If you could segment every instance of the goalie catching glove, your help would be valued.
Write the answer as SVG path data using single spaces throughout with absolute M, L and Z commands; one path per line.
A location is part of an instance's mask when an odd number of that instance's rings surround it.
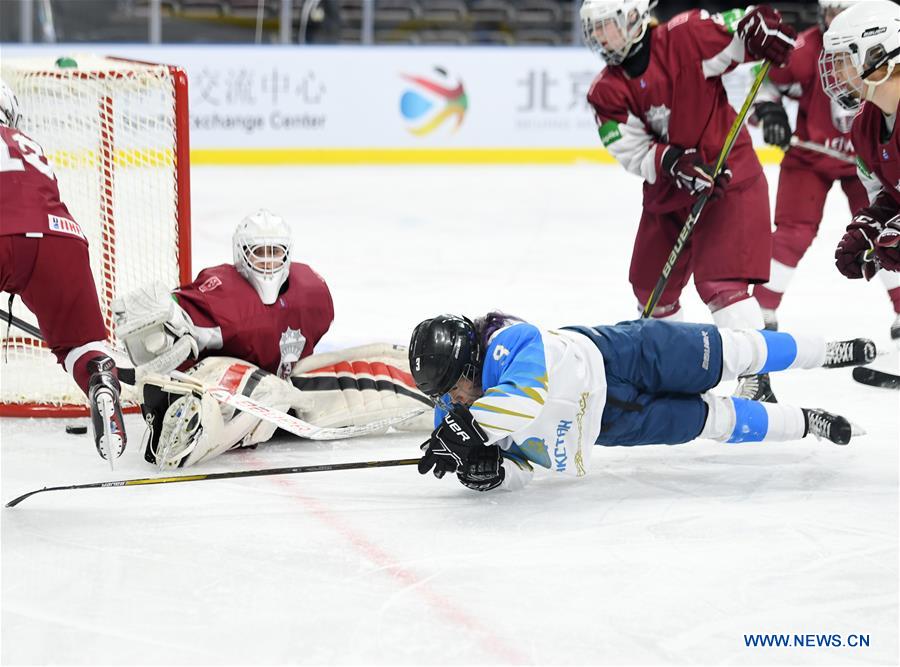
M 134 291 L 111 302 L 116 325 L 116 334 L 124 343 L 138 376 L 149 373 L 167 373 L 177 368 L 189 358 L 197 359 L 199 352 L 195 328 L 190 318 L 177 303 L 166 286 L 157 281 Z

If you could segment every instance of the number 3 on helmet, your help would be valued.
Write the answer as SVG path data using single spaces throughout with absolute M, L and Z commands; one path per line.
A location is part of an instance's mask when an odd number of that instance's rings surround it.
M 462 376 L 474 382 L 478 379 L 482 364 L 482 350 L 472 321 L 466 318 L 454 315 L 444 314 L 424 321 L 417 325 L 413 332 L 409 347 L 409 363 L 415 383 L 422 392 L 436 400 L 451 390 Z

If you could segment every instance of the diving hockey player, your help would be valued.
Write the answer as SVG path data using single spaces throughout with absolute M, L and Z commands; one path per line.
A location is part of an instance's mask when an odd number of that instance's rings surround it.
M 900 133 L 895 125 L 900 104 L 900 69 L 895 68 L 900 61 L 900 6 L 888 0 L 870 0 L 850 7 L 835 18 L 823 39 L 824 48 L 820 62 L 821 84 L 831 99 L 849 109 L 861 108 L 852 128 L 851 137 L 857 153 L 860 178 L 869 193 L 870 205 L 856 212 L 836 250 L 835 256 L 837 269 L 850 279 L 871 279 L 878 270 L 900 271 L 900 150 Z
M 679 296 L 692 273 L 698 293 L 720 327 L 764 328 L 761 309 L 749 292 L 749 285 L 768 281 L 771 255 L 771 234 L 767 184 L 746 128 L 742 128 L 724 170 L 714 179 L 713 168 L 736 116 L 720 77 L 747 60 L 764 59 L 779 67 L 787 63 L 794 44 L 794 30 L 783 23 L 779 14 L 765 5 L 713 15 L 697 9 L 676 16 L 665 25 L 653 26 L 650 16 L 651 0 L 585 0 L 580 10 L 585 42 L 608 63 L 589 88 L 588 99 L 594 110 L 602 143 L 626 169 L 644 179 L 643 211 L 633 249 L 629 278 L 641 308 L 647 301 L 698 195 L 709 195 L 709 200 L 651 316 L 681 319 Z M 740 394 L 774 400 L 765 375 L 739 388 Z
M 789 64 L 783 68 L 772 69 L 757 98 L 755 117 L 761 124 L 765 141 L 788 152 L 781 163 L 774 221 L 773 252 L 769 282 L 755 287 L 754 295 L 761 306 L 767 328 L 777 329 L 776 311 L 799 263 L 818 232 L 827 194 L 835 182 L 839 182 L 848 200 L 851 215 L 869 205 L 868 193 L 857 176 L 850 130 L 858 108 L 847 109 L 826 95 L 819 78 L 818 63 L 822 51 L 823 35 L 837 15 L 850 6 L 859 4 L 862 0 L 819 0 L 819 23 L 800 34 Z M 848 156 L 844 161 L 812 149 L 790 145 L 792 133 L 787 114 L 781 102 L 783 96 L 797 100 L 799 104 L 795 134 L 798 139 Z M 880 274 L 892 303 L 895 319 L 891 326 L 891 338 L 900 339 L 900 276 L 885 271 Z
M 331 294 L 324 280 L 308 265 L 292 261 L 293 249 L 292 230 L 283 219 L 263 209 L 240 222 L 233 235 L 233 262 L 202 270 L 195 281 L 170 292 L 163 284 L 151 284 L 114 302 L 118 337 L 124 341 L 139 378 L 144 416 L 148 426 L 144 442 L 145 459 L 162 467 L 181 467 L 207 460 L 232 448 L 258 444 L 271 438 L 275 425 L 218 403 L 202 390 L 219 386 L 248 397 L 270 409 L 289 412 L 323 427 L 362 425 L 431 405 L 417 389 L 408 371 L 406 348 L 384 344 L 374 344 L 323 355 L 312 355 L 315 346 L 330 327 L 334 316 Z M 187 369 L 188 378 L 174 379 L 167 374 L 176 369 Z
M 436 401 L 434 433 L 424 445 L 418 472 L 425 474 L 433 469 L 436 477 L 455 472 L 462 485 L 480 492 L 496 488 L 518 489 L 531 479 L 534 465 L 576 476 L 588 474 L 593 444 L 605 446 L 685 443 L 700 438 L 732 443 L 797 440 L 811 434 L 845 446 L 851 439 L 853 429 L 846 418 L 821 410 L 758 402 L 738 397 L 721 397 L 706 393 L 721 382 L 743 375 L 797 368 L 839 367 L 869 363 L 877 354 L 873 342 L 861 339 L 826 344 L 821 338 L 768 331 L 720 329 L 713 325 L 679 323 L 648 319 L 596 327 L 576 326 L 547 331 L 495 311 L 475 321 L 454 315 L 441 315 L 421 322 L 413 332 L 409 348 L 410 364 L 417 386 Z
M 0 290 L 18 296 L 36 317 L 44 341 L 66 372 L 70 374 L 89 400 L 94 443 L 101 457 L 113 460 L 124 452 L 126 439 L 119 399 L 120 389 L 116 366 L 106 342 L 107 334 L 90 265 L 87 239 L 60 197 L 56 176 L 40 145 L 18 128 L 21 118 L 17 97 L 5 82 L 0 81 L 0 256 Z

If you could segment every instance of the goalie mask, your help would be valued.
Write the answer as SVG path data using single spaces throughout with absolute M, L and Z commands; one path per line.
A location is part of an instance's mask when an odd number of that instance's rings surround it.
M 13 91 L 4 81 L 0 80 L 0 126 L 6 126 L 14 129 L 18 127 L 21 117 L 18 101 Z
M 596 53 L 609 65 L 620 65 L 630 54 L 635 45 L 643 39 L 650 22 L 650 9 L 657 4 L 654 0 L 584 0 L 579 13 L 581 18 L 584 41 L 592 51 Z
M 819 59 L 819 71 L 823 89 L 830 98 L 845 109 L 852 110 L 858 109 L 862 101 L 872 99 L 875 89 L 890 78 L 896 65 L 900 60 L 900 6 L 889 0 L 872 0 L 857 3 L 837 15 L 823 36 L 823 51 Z
M 479 385 L 482 364 L 481 347 L 472 321 L 463 317 L 446 314 L 423 321 L 414 329 L 409 348 L 409 362 L 414 381 L 421 391 L 436 401 L 451 390 L 462 377 Z
M 291 230 L 281 217 L 275 215 L 265 209 L 261 209 L 238 224 L 233 236 L 234 267 L 252 285 L 264 304 L 269 305 L 275 302 L 283 285 L 287 279 L 290 271 L 292 240 Z

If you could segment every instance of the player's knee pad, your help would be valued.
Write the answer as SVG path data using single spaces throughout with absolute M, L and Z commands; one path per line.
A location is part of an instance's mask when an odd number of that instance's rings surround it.
M 410 373 L 407 349 L 403 346 L 381 343 L 377 343 L 324 354 L 313 355 L 300 361 L 293 370 L 291 381 L 311 403 L 310 407 L 299 415 L 302 419 L 323 427 L 362 426 L 382 419 L 400 416 L 433 404 L 417 388 Z M 429 412 L 394 426 L 406 430 L 429 430 L 433 429 L 432 416 Z

